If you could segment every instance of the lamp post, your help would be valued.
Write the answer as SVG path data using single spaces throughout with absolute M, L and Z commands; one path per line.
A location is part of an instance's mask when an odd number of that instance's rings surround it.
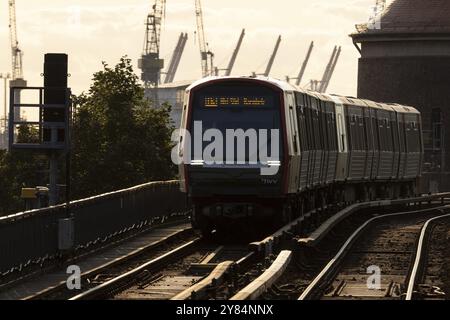
M 11 79 L 11 75 L 8 73 L 5 74 L 1 73 L 0 74 L 0 79 L 4 79 L 4 124 L 3 122 L 4 128 L 4 133 L 3 131 L 4 136 L 4 140 L 5 148 L 7 145 L 7 134 L 8 124 L 7 99 L 7 95 L 8 79 Z

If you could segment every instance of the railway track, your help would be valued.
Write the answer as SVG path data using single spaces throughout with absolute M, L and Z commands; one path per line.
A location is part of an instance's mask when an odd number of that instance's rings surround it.
M 333 299 L 348 297 L 354 299 L 359 296 L 354 292 L 347 294 L 349 290 L 358 291 L 358 277 L 354 277 L 367 270 L 349 270 L 352 276 L 350 280 L 342 266 L 346 256 L 353 256 L 353 261 L 373 261 L 373 265 L 383 254 L 385 261 L 390 262 L 388 256 L 405 257 L 396 262 L 406 275 L 383 275 L 390 279 L 387 290 L 402 295 L 398 284 L 405 283 L 408 276 L 408 262 L 414 258 L 413 247 L 425 221 L 424 214 L 435 215 L 440 210 L 450 210 L 448 206 L 443 205 L 445 199 L 432 203 L 433 196 L 396 202 L 381 201 L 365 204 L 357 204 L 340 211 L 339 214 L 324 214 L 329 219 L 306 238 L 298 238 L 298 230 L 305 230 L 300 227 L 306 216 L 300 218 L 259 242 L 251 243 L 247 245 L 228 245 L 220 246 L 204 240 L 192 233 L 187 237 L 179 237 L 168 243 L 163 239 L 159 245 L 134 259 L 126 260 L 98 270 L 82 278 L 82 291 L 53 290 L 49 295 L 35 298 L 80 300 L 103 299 L 150 300 L 171 299 L 175 300 L 220 299 L 244 300 L 260 298 L 267 299 L 297 299 L 301 293 L 303 298 L 322 298 Z M 354 254 L 350 254 L 356 239 L 366 232 L 367 226 L 373 224 L 375 228 L 383 228 L 383 224 L 373 223 L 384 218 L 397 216 L 408 216 L 410 221 L 403 226 L 404 232 L 397 237 L 403 246 L 395 251 L 389 246 L 390 252 L 375 242 L 371 249 L 369 240 L 366 248 L 354 249 Z M 395 228 L 387 224 L 379 240 L 392 240 L 389 233 L 396 234 Z M 399 204 L 407 205 L 410 211 L 395 214 Z M 394 266 L 387 265 L 387 270 L 396 270 Z M 350 217 L 351 212 L 365 209 Z M 414 210 L 424 206 L 423 201 L 427 201 L 424 209 Z M 321 244 L 308 247 L 310 242 Z M 390 213 L 379 217 L 381 211 Z M 410 218 L 413 215 L 417 216 L 413 223 Z M 330 261 L 335 252 L 339 253 Z
M 407 288 L 411 270 L 418 266 L 419 262 L 412 264 L 420 253 L 422 246 L 419 239 L 430 218 L 437 215 L 450 211 L 450 206 L 384 215 L 371 218 L 358 228 L 347 240 L 336 255 L 331 259 L 325 267 L 300 296 L 299 300 L 312 299 L 336 299 L 340 300 L 351 299 L 404 299 L 410 292 Z
M 448 268 L 450 260 L 449 256 L 450 246 L 448 242 L 450 238 L 450 214 L 446 214 L 429 219 L 422 228 L 417 248 L 417 252 L 408 285 L 408 289 L 406 295 L 406 300 L 421 299 L 445 300 L 450 298 L 450 286 Z
M 61 282 L 54 286 L 27 297 L 26 300 L 64 300 L 69 299 L 74 296 L 74 291 L 78 295 L 83 294 L 96 287 L 112 279 L 124 274 L 150 260 L 184 246 L 189 243 L 199 241 L 199 237 L 192 228 L 186 228 L 159 238 L 153 243 L 152 240 L 156 235 L 150 234 L 150 237 L 145 237 L 139 240 L 137 248 L 124 255 L 120 255 L 120 251 L 121 247 L 105 252 L 106 256 L 100 256 L 97 258 L 106 262 L 96 264 L 100 266 L 88 270 L 80 276 L 81 288 L 78 290 L 72 290 L 68 288 L 66 281 Z M 119 257 L 114 259 L 108 259 L 110 254 L 117 252 Z M 148 244 L 142 243 L 142 241 L 148 241 Z M 125 248 L 126 253 L 129 249 Z
M 204 240 L 199 237 L 164 254 L 146 262 L 127 272 L 112 278 L 106 276 L 108 280 L 69 299 L 74 300 L 111 299 L 118 300 L 169 300 L 228 299 L 260 275 L 272 261 L 269 257 L 265 258 L 251 249 L 251 245 L 215 245 Z
M 272 267 L 277 271 L 270 272 L 249 285 L 255 287 L 257 283 L 263 289 L 254 291 L 254 295 L 241 296 L 247 299 L 263 299 L 267 300 L 282 299 L 315 299 L 396 299 L 405 298 L 407 284 L 416 254 L 416 246 L 423 226 L 430 218 L 450 210 L 449 206 L 444 205 L 445 201 L 436 202 L 428 201 L 426 208 L 418 200 L 408 204 L 407 211 L 399 213 L 399 208 L 388 203 L 378 203 L 378 207 L 370 205 L 360 205 L 367 208 L 350 217 L 350 209 L 345 209 L 336 216 L 331 217 L 309 236 L 297 240 L 300 247 L 296 246 L 278 256 L 283 262 L 276 260 Z M 367 285 L 369 276 L 381 271 L 381 281 L 379 290 L 368 290 Z M 382 223 L 383 219 L 398 219 L 396 226 L 389 223 Z M 282 255 L 290 255 L 293 259 L 282 259 Z M 372 230 L 372 235 L 366 235 Z

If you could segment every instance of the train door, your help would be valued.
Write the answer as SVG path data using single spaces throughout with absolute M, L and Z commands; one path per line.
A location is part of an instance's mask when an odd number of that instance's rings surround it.
M 319 123 L 320 135 L 322 148 L 321 155 L 322 153 L 321 170 L 320 168 L 321 173 L 319 179 L 321 184 L 325 184 L 327 179 L 327 175 L 329 166 L 328 167 L 329 155 L 329 140 L 327 128 L 327 117 L 326 119 L 327 114 L 326 101 L 319 99 Z
M 307 187 L 309 152 L 308 137 L 306 121 L 306 103 L 307 95 L 302 93 L 296 93 L 297 115 L 297 120 L 299 132 L 300 150 L 300 162 L 299 185 L 299 192 L 303 191 Z
M 373 139 L 372 128 L 370 120 L 370 108 L 366 107 L 363 110 L 364 132 L 366 148 L 365 149 L 366 153 L 365 160 L 366 163 L 364 175 L 365 179 L 370 179 L 371 175 L 372 166 L 373 152 Z
M 373 180 L 377 179 L 379 176 L 379 169 L 381 153 L 381 140 L 379 124 L 378 119 L 378 109 L 372 108 L 371 107 L 371 112 L 370 119 L 372 128 L 373 138 L 373 154 L 372 171 L 371 176 Z
M 404 113 L 398 110 L 396 113 L 397 113 L 397 118 L 399 137 L 399 149 L 400 153 L 399 168 L 399 173 L 398 175 L 399 179 L 403 179 L 405 175 L 406 163 L 406 146 L 405 125 Z
M 287 107 L 288 109 L 287 115 L 288 119 L 287 119 L 286 123 L 288 123 L 287 130 L 287 134 L 289 142 L 290 148 L 290 152 L 289 173 L 288 177 L 289 181 L 289 193 L 296 193 L 299 188 L 300 155 L 299 135 L 298 131 L 297 116 L 294 94 L 290 92 L 286 94 Z
M 338 141 L 337 140 L 337 132 L 336 115 L 335 110 L 334 103 L 328 100 L 327 105 L 327 112 L 326 114 L 327 128 L 329 140 L 328 139 L 329 144 L 328 155 L 328 170 L 326 179 L 326 183 L 331 183 L 335 181 L 336 175 L 336 169 L 338 148 L 337 145 Z
M 313 180 L 312 183 L 314 186 L 320 184 L 320 180 L 322 159 L 323 158 L 322 154 L 323 150 L 321 133 L 320 128 L 320 117 L 319 106 L 320 100 L 314 96 L 311 100 L 312 102 L 311 107 L 312 105 L 312 111 L 311 115 L 312 121 L 312 128 L 314 143 L 315 143 L 314 162 L 313 166 L 314 168 Z
M 181 119 L 179 135 L 177 139 L 178 141 L 178 156 L 179 160 L 191 156 L 189 155 L 185 155 L 185 151 L 189 149 L 190 141 L 186 141 L 187 138 L 184 130 L 187 128 L 188 109 L 190 96 L 190 92 L 186 91 L 185 93 L 183 106 Z M 180 179 L 180 188 L 181 192 L 187 192 L 186 183 L 185 163 L 181 162 L 178 166 Z
M 347 179 L 348 157 L 348 143 L 346 125 L 345 120 L 344 107 L 341 101 L 338 97 L 333 96 L 333 99 L 335 102 L 336 118 L 337 126 L 338 155 L 336 173 L 336 181 L 343 181 Z
M 400 143 L 399 127 L 398 116 L 397 112 L 393 109 L 393 111 L 391 114 L 391 127 L 393 139 L 393 167 L 392 178 L 396 179 L 398 178 L 400 174 L 399 170 L 400 168 L 400 160 L 401 156 Z
M 308 140 L 309 152 L 308 162 L 307 179 L 307 187 L 309 188 L 313 186 L 314 170 L 316 147 L 314 136 L 312 117 L 313 110 L 312 105 L 312 101 L 314 98 L 309 95 L 306 95 L 306 106 L 305 110 L 306 118 L 306 128 Z

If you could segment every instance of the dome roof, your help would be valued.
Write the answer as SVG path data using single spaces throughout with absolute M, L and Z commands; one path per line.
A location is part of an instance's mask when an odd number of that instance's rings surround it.
M 381 24 L 371 28 L 366 25 L 357 25 L 358 33 L 450 33 L 450 0 L 396 0 L 390 5 L 389 5 L 381 17 Z

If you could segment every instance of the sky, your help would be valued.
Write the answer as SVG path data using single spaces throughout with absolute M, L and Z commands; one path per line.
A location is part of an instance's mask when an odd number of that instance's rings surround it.
M 273 49 L 278 35 L 282 35 L 282 42 L 270 76 L 283 79 L 287 76 L 296 77 L 311 41 L 315 41 L 315 47 L 303 81 L 321 78 L 335 45 L 342 45 L 342 54 L 329 87 L 328 92 L 345 95 L 355 95 L 357 83 L 357 66 L 359 54 L 348 35 L 355 31 L 355 24 L 368 21 L 374 0 L 202 0 L 206 36 L 211 50 L 215 53 L 215 65 L 225 68 L 230 58 L 242 29 L 246 28 L 246 35 L 232 75 L 249 75 L 252 71 L 263 72 Z M 143 51 L 145 20 L 155 0 L 16 0 L 18 37 L 21 49 L 24 53 L 24 76 L 30 86 L 42 86 L 43 56 L 49 52 L 69 53 L 69 85 L 75 94 L 88 91 L 93 73 L 102 69 L 102 60 L 113 66 L 122 56 L 127 55 L 133 60 L 137 74 L 137 60 Z M 168 64 L 180 32 L 188 33 L 189 38 L 175 81 L 196 79 L 201 76 L 200 54 L 195 36 L 196 26 L 194 0 L 167 0 L 166 19 L 162 31 L 161 54 Z M 0 73 L 12 72 L 8 23 L 8 0 L 0 0 Z M 3 90 L 0 90 L 1 105 L 3 103 Z

